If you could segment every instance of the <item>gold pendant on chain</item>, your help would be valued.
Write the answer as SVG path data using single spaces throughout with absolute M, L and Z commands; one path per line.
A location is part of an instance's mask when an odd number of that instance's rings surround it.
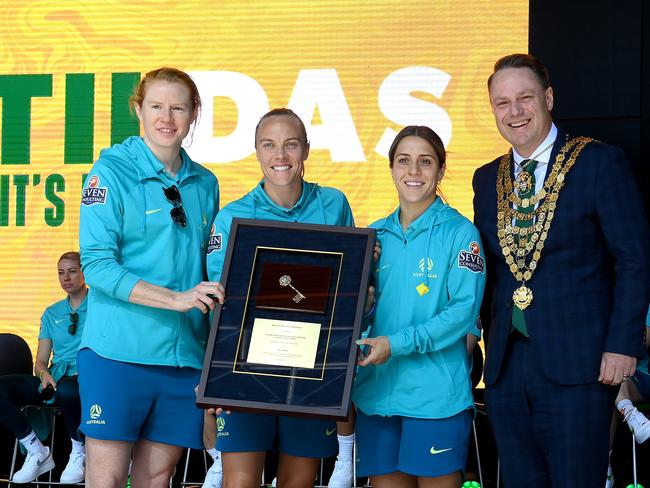
M 533 299 L 533 295 L 532 290 L 522 283 L 522 285 L 516 289 L 513 294 L 513 301 L 515 306 L 521 310 L 525 309 L 532 303 Z
M 526 193 L 532 189 L 532 178 L 531 174 L 522 171 L 518 176 L 516 180 L 516 185 L 519 193 Z

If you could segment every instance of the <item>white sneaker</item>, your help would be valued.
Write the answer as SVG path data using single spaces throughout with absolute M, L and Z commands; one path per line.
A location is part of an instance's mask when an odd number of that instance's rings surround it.
M 605 488 L 613 488 L 614 486 L 614 479 L 611 465 L 610 463 L 608 467 L 607 474 Z
M 222 467 L 220 462 L 214 462 L 210 468 L 207 472 L 202 488 L 221 488 L 223 476 L 222 471 Z
M 273 479 L 271 485 L 272 488 L 275 488 L 277 484 L 277 477 Z
M 643 413 L 639 412 L 635 407 L 623 418 L 632 432 L 637 443 L 640 444 L 646 441 L 650 436 L 650 422 Z
M 61 475 L 60 482 L 67 484 L 73 484 L 83 482 L 85 478 L 85 453 L 80 451 L 73 450 L 70 455 L 69 461 Z
M 40 455 L 28 452 L 26 456 L 25 461 L 21 469 L 13 474 L 12 482 L 17 483 L 28 483 L 35 480 L 41 475 L 49 471 L 54 468 L 55 464 L 50 453 L 49 447 L 45 447 L 46 452 Z
M 353 485 L 353 477 L 352 460 L 347 458 L 342 458 L 338 455 L 334 468 L 328 484 L 328 488 L 351 488 Z

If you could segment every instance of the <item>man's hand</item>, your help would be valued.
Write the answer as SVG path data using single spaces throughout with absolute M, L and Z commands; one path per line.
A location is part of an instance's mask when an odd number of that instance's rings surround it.
M 621 354 L 609 352 L 604 352 L 601 359 L 600 374 L 598 380 L 604 384 L 609 385 L 618 385 L 622 382 L 630 378 L 634 375 L 636 367 L 637 358 Z

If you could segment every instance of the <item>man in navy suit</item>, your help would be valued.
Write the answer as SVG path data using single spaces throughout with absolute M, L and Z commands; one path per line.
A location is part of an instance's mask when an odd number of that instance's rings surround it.
M 631 377 L 642 352 L 644 316 L 650 297 L 650 234 L 642 200 L 625 157 L 619 149 L 590 139 L 570 136 L 558 129 L 552 121 L 553 93 L 545 66 L 531 55 L 515 54 L 498 60 L 488 82 L 490 100 L 498 130 L 513 150 L 477 170 L 473 178 L 475 223 L 481 233 L 488 265 L 488 278 L 483 307 L 483 324 L 489 324 L 485 378 L 488 415 L 494 432 L 506 486 L 549 487 L 595 487 L 604 485 L 608 462 L 608 431 L 617 385 Z

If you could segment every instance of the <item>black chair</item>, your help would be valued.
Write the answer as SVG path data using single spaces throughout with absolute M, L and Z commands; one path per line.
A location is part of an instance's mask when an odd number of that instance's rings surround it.
M 31 351 L 28 345 L 24 339 L 17 335 L 9 333 L 0 333 L 0 375 L 15 374 L 33 374 L 33 364 Z

